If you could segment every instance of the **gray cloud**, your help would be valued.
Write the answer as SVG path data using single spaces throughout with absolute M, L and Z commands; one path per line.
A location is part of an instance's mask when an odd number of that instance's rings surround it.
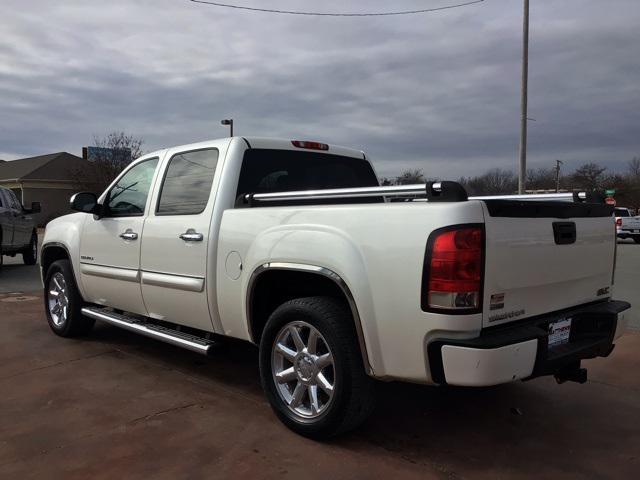
M 225 135 L 219 119 L 233 115 L 239 134 L 317 139 L 362 148 L 372 156 L 380 175 L 392 175 L 407 167 L 423 168 L 428 176 L 451 177 L 478 173 L 492 167 L 515 168 L 518 144 L 521 2 L 510 0 L 489 0 L 479 5 L 432 14 L 382 19 L 305 18 L 229 11 L 178 0 L 87 2 L 5 1 L 0 29 L 0 159 L 66 150 L 77 153 L 96 135 L 120 128 L 145 138 L 148 150 Z M 638 55 L 640 8 L 636 1 L 552 0 L 531 4 L 530 108 L 529 155 L 531 167 L 550 166 L 555 158 L 563 158 L 570 169 L 586 161 L 598 161 L 615 170 L 640 151 L 640 60 Z M 387 1 L 323 1 L 322 8 L 333 10 L 389 9 Z M 271 0 L 274 6 L 300 8 L 300 1 Z M 426 4 L 421 0 L 408 0 L 401 5 L 411 8 Z M 447 0 L 434 0 L 429 5 L 447 5 Z

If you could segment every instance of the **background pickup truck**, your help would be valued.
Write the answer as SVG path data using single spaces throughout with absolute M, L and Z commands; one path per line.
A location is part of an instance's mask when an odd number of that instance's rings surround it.
M 486 386 L 552 374 L 560 381 L 586 381 L 581 359 L 609 355 L 625 327 L 624 311 L 630 304 L 611 299 L 615 251 L 612 208 L 583 194 L 546 196 L 468 198 L 462 186 L 449 181 L 425 185 L 380 187 L 373 168 L 363 152 L 314 142 L 235 137 L 167 149 L 143 156 L 127 168 L 99 198 L 86 192 L 72 197 L 72 208 L 78 212 L 48 223 L 41 252 L 45 309 L 51 330 L 61 336 L 87 334 L 96 319 L 207 355 L 223 335 L 259 344 L 260 377 L 267 397 L 279 418 L 294 431 L 320 439 L 352 429 L 364 420 L 373 408 L 373 378 L 443 385 Z
M 25 209 L 12 190 L 0 187 L 0 268 L 2 267 L 3 261 L 3 255 L 14 256 L 21 253 L 25 264 L 30 265 L 35 265 L 37 261 L 37 234 L 35 224 L 30 214 L 40 212 L 40 203 L 34 202 L 30 209 Z
M 628 208 L 617 207 L 614 212 L 616 224 L 616 230 L 617 238 L 625 239 L 629 238 L 633 239 L 636 243 L 640 243 L 640 216 L 633 216 Z

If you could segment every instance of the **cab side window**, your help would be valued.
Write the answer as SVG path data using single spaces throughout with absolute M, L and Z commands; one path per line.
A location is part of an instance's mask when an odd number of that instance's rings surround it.
M 114 217 L 143 216 L 154 173 L 158 162 L 158 158 L 153 158 L 142 162 L 133 167 L 122 176 L 108 193 L 105 203 L 107 216 Z
M 9 201 L 9 208 L 13 208 L 13 209 L 18 211 L 22 211 L 22 206 L 20 202 L 13 191 L 11 190 L 7 190 L 6 193 L 7 196 Z
M 210 195 L 219 153 L 217 149 L 207 149 L 176 154 L 171 158 L 167 167 L 164 180 L 161 188 L 156 215 L 192 215 L 202 213 L 206 207 Z

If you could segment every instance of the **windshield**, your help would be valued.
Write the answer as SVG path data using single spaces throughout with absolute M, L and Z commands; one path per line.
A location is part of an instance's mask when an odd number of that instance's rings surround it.
M 615 216 L 618 217 L 629 217 L 630 215 L 629 211 L 626 209 L 616 208 L 615 211 Z

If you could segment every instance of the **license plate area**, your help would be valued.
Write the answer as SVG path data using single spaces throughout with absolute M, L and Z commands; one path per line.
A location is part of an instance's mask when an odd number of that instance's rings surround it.
M 551 348 L 568 343 L 570 338 L 572 321 L 571 317 L 570 317 L 548 323 L 548 347 Z

